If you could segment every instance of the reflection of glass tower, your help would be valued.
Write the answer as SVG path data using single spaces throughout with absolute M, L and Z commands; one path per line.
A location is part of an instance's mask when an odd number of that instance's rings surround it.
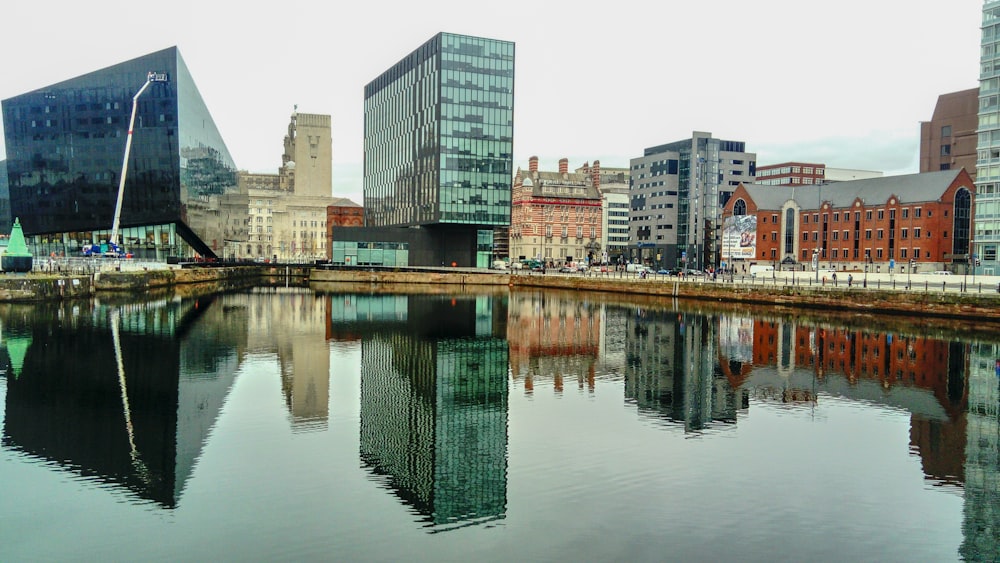
M 964 539 L 959 552 L 965 561 L 995 561 L 1000 551 L 1000 394 L 997 389 L 1000 378 L 1000 345 L 979 343 L 973 345 L 969 384 L 967 438 L 965 476 L 965 494 L 963 530 Z
M 175 507 L 228 394 L 239 367 L 239 351 L 245 341 L 245 318 L 206 299 L 136 304 L 115 308 L 95 307 L 87 312 L 77 305 L 52 308 L 36 304 L 29 315 L 7 309 L 3 319 L 5 334 L 17 335 L 17 342 L 31 342 L 22 353 L 23 363 L 18 378 L 8 377 L 2 445 L 50 461 L 70 472 L 129 488 L 139 496 L 169 508 Z
M 361 460 L 374 474 L 386 476 L 389 487 L 435 526 L 450 527 L 502 518 L 506 509 L 506 481 L 508 348 L 506 340 L 493 336 L 504 332 L 491 319 L 499 305 L 490 296 L 452 301 L 429 296 L 411 297 L 406 312 L 394 316 L 402 322 L 379 323 L 364 319 L 361 374 Z M 385 300 L 382 306 L 358 305 L 357 310 L 376 310 L 385 315 L 385 306 L 401 303 L 395 298 L 373 296 L 371 300 Z M 448 319 L 443 325 L 428 327 L 426 323 L 409 324 L 406 318 Z
M 734 390 L 717 366 L 717 320 L 699 315 L 687 315 L 654 310 L 637 309 L 629 324 L 629 338 L 627 342 L 628 360 L 625 387 L 626 400 L 635 403 L 641 412 L 646 412 L 673 422 L 683 423 L 685 431 L 695 431 L 707 428 L 715 422 L 735 422 L 738 410 L 746 408 L 748 399 L 745 391 Z

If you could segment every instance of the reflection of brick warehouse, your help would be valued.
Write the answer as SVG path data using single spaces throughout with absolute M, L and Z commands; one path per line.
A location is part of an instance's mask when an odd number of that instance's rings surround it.
M 562 297 L 537 293 L 511 293 L 509 304 L 508 338 L 510 345 L 510 366 L 514 380 L 523 378 L 526 391 L 531 392 L 537 380 L 551 380 L 556 391 L 563 391 L 565 375 L 575 378 L 578 386 L 593 390 L 595 383 L 595 365 L 598 359 L 601 336 L 601 324 L 600 309 L 597 305 L 581 301 L 573 296 Z
M 964 481 L 964 453 L 966 445 L 966 422 L 964 414 L 967 398 L 965 375 L 968 371 L 968 355 L 966 345 L 921 337 L 879 334 L 854 329 L 793 326 L 774 321 L 754 320 L 754 364 L 761 366 L 780 364 L 782 337 L 787 332 L 794 334 L 794 361 L 797 366 L 810 367 L 820 382 L 835 374 L 842 374 L 854 386 L 861 380 L 877 381 L 880 387 L 889 392 L 895 385 L 929 390 L 948 418 L 944 420 L 914 415 L 911 419 L 910 440 L 913 447 L 919 452 L 925 474 L 938 482 L 955 483 Z
M 964 410 L 964 376 L 967 360 L 963 346 L 929 338 L 866 332 L 862 330 L 796 327 L 796 358 L 799 365 L 811 365 L 820 377 L 831 372 L 844 373 L 852 382 L 858 378 L 878 379 L 885 388 L 900 384 L 931 390 L 953 420 Z

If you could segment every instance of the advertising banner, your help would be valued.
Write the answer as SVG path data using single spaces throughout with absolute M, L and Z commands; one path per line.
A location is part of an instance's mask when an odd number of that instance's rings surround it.
M 756 255 L 757 225 L 756 216 L 752 215 L 729 216 L 724 220 L 722 239 L 722 260 L 743 259 L 754 259 Z

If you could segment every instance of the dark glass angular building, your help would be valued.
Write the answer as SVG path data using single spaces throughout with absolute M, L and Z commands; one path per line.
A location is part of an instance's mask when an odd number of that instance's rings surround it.
M 120 238 L 126 250 L 141 258 L 164 260 L 171 256 L 220 256 L 227 241 L 235 241 L 245 229 L 247 200 L 237 192 L 236 167 L 177 48 L 172 47 L 2 101 L 11 216 L 19 218 L 30 248 L 37 256 L 57 252 L 68 256 L 79 252 L 84 245 L 106 243 L 110 238 L 133 98 L 153 72 L 166 75 L 166 81 L 151 82 L 139 97 L 122 204 Z
M 364 202 L 366 227 L 421 227 L 432 240 L 440 240 L 433 264 L 439 261 L 467 266 L 488 266 L 492 258 L 492 230 L 509 224 L 511 199 L 514 87 L 514 43 L 505 41 L 444 33 L 438 34 L 365 86 L 364 119 Z M 425 255 L 416 251 L 410 256 Z

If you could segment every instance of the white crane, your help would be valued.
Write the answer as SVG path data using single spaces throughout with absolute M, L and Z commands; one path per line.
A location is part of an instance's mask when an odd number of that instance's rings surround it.
M 120 175 L 118 192 L 111 234 L 109 241 L 110 250 L 117 255 L 119 251 L 118 239 L 121 211 L 127 170 L 132 140 L 134 124 L 137 110 L 137 101 L 140 96 L 152 82 L 166 82 L 168 78 L 166 73 L 159 73 L 151 71 L 147 75 L 147 79 L 143 86 L 133 95 L 131 114 L 128 129 L 121 173 Z

